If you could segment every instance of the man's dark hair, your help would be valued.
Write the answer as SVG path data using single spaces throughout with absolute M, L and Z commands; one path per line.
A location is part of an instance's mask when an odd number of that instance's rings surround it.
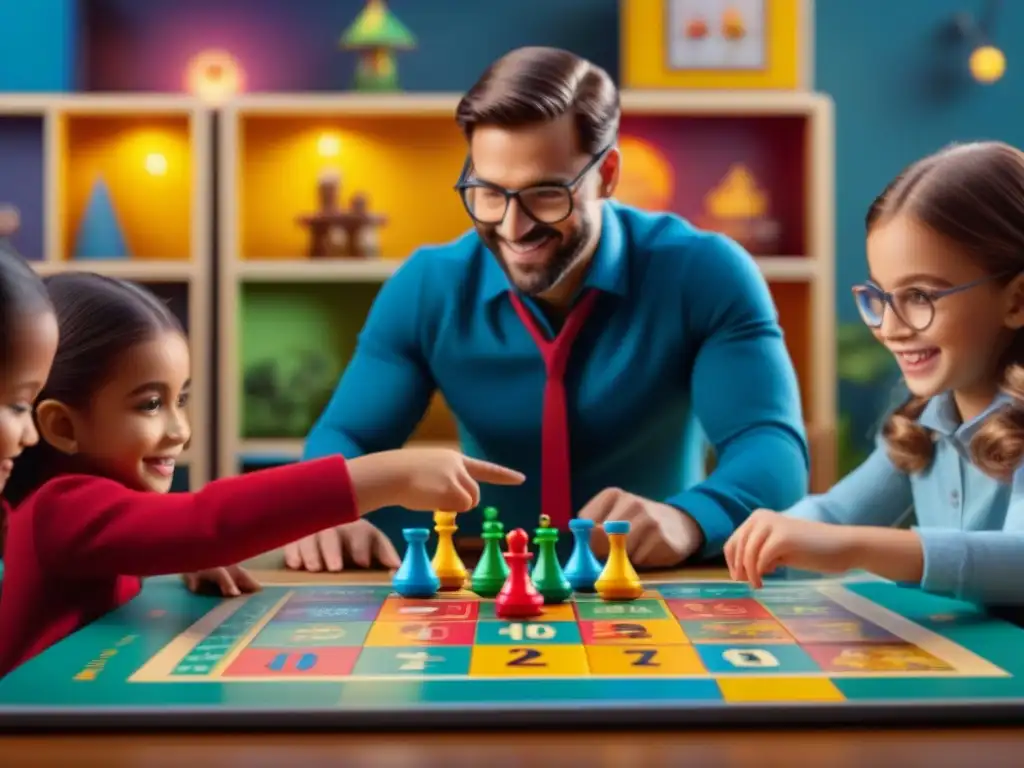
M 494 126 L 513 128 L 554 120 L 569 113 L 574 114 L 581 152 L 596 154 L 613 143 L 618 133 L 620 111 L 618 90 L 606 71 L 569 51 L 547 47 L 524 47 L 512 51 L 492 64 L 461 100 L 456 110 L 456 120 L 468 141 L 478 126 Z

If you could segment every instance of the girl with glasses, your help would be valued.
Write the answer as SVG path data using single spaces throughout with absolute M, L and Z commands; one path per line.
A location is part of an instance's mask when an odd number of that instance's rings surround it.
M 827 493 L 808 497 L 786 512 L 757 510 L 726 544 L 725 553 L 732 577 L 760 588 L 764 576 L 781 566 L 828 573 L 862 570 L 930 592 L 987 604 L 1024 604 L 1024 472 L 1019 471 L 1024 451 L 1024 214 L 1024 153 L 1002 143 L 984 142 L 950 147 L 909 167 L 875 200 L 866 219 L 868 280 L 852 290 L 860 316 L 895 357 L 910 395 L 886 418 L 871 457 Z

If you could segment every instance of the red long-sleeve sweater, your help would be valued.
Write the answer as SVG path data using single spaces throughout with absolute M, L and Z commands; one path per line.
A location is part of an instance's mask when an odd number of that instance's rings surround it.
M 0 607 L 0 677 L 80 628 L 133 599 L 140 591 L 142 577 L 195 571 L 236 563 L 316 532 L 358 519 L 358 507 L 345 460 L 337 456 L 216 480 L 195 493 L 162 494 L 130 490 L 118 482 L 95 476 L 69 475 L 51 480 L 9 513 L 4 558 L 5 569 Z

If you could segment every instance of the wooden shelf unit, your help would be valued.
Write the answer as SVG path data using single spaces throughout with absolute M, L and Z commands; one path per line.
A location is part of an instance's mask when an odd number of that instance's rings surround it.
M 395 271 L 415 245 L 447 241 L 471 226 L 454 194 L 444 195 L 458 173 L 465 148 L 452 119 L 458 94 L 331 95 L 263 95 L 244 96 L 225 106 L 220 121 L 220 214 L 218 324 L 221 354 L 218 400 L 219 434 L 218 475 L 237 474 L 246 460 L 273 461 L 301 455 L 301 437 L 246 437 L 242 427 L 243 392 L 241 308 L 246 291 L 298 291 L 313 285 L 318 292 L 336 286 L 339 295 L 355 286 L 372 292 Z M 815 488 L 825 488 L 834 481 L 836 407 L 835 344 L 833 109 L 828 97 L 802 92 L 628 91 L 622 93 L 624 127 L 629 120 L 706 118 L 742 121 L 787 118 L 801 122 L 800 231 L 795 236 L 800 252 L 754 256 L 769 285 L 794 306 L 779 306 L 788 342 L 802 351 L 798 365 L 808 426 L 815 452 Z M 369 188 L 370 210 L 379 210 L 390 218 L 381 236 L 383 257 L 369 260 L 311 260 L 304 255 L 300 230 L 269 232 L 266 217 L 279 217 L 278 227 L 294 227 L 294 217 L 309 210 L 315 194 L 315 171 L 293 145 L 301 140 L 310 148 L 319 130 L 352 131 L 357 149 L 380 158 L 385 151 L 365 134 L 377 129 L 382 145 L 394 140 L 399 124 L 422 120 L 425 138 L 401 149 L 405 163 L 417 154 L 434 157 L 431 169 L 418 162 L 413 180 L 429 198 L 430 223 L 388 209 L 388 199 L 400 208 L 416 204 L 384 185 L 393 182 L 405 165 L 394 161 L 373 176 L 360 167 L 342 167 L 342 196 Z M 246 199 L 254 187 L 269 191 L 274 177 L 303 199 L 284 203 L 280 190 L 264 193 L 277 195 L 273 203 Z M 364 307 L 353 307 L 349 325 L 357 332 L 365 316 Z M 265 156 L 256 157 L 251 142 L 273 141 Z M 428 419 L 450 418 L 436 406 Z M 287 164 L 272 168 L 272 160 Z M 441 146 L 442 136 L 453 144 Z
M 180 314 L 189 331 L 194 386 L 191 399 L 192 439 L 181 463 L 188 479 L 175 485 L 195 491 L 209 481 L 212 467 L 212 341 L 215 322 L 210 288 L 212 276 L 212 136 L 210 111 L 200 102 L 177 95 L 33 94 L 0 96 L 0 159 L 3 155 L 5 120 L 30 118 L 38 120 L 41 132 L 42 200 L 22 200 L 0 188 L 0 202 L 23 208 L 22 225 L 41 227 L 38 237 L 26 232 L 25 240 L 42 245 L 23 253 L 41 276 L 76 270 L 90 271 L 139 282 L 164 297 L 167 290 L 188 305 Z M 74 234 L 96 179 L 102 176 L 129 248 L 127 256 L 73 258 Z M 154 158 L 163 165 L 142 167 Z

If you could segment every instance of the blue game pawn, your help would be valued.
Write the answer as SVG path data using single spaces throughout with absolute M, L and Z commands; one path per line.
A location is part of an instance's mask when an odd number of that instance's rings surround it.
M 593 554 L 590 544 L 591 535 L 594 527 L 594 522 L 587 519 L 574 519 L 569 522 L 569 526 L 574 539 L 574 546 L 572 554 L 564 569 L 565 576 L 575 592 L 595 592 L 595 583 L 603 569 L 603 565 Z
M 403 529 L 403 535 L 407 543 L 406 554 L 400 567 L 394 576 L 392 586 L 399 595 L 408 598 L 427 598 L 435 596 L 440 587 L 440 580 L 433 568 L 425 546 L 430 534 L 427 528 L 417 529 Z

